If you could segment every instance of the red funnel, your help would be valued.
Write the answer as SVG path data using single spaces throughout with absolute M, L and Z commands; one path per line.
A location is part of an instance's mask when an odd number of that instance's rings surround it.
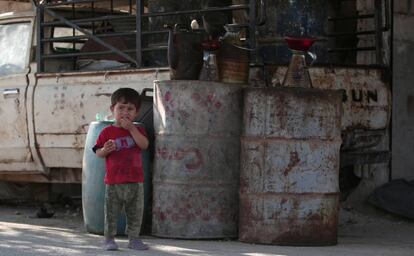
M 301 51 L 309 51 L 307 50 L 311 47 L 315 40 L 315 38 L 309 37 L 295 37 L 285 36 L 284 38 L 287 43 L 289 48 L 294 50 Z

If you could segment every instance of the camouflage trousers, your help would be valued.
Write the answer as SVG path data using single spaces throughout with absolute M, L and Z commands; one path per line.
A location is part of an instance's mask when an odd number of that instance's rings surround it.
M 114 184 L 106 185 L 105 197 L 104 212 L 105 221 L 104 222 L 104 237 L 115 237 L 117 230 L 117 217 L 123 208 L 125 209 L 126 219 L 127 225 L 126 229 L 129 239 L 138 239 L 141 227 L 143 215 L 144 202 L 143 183 L 127 183 L 123 184 Z

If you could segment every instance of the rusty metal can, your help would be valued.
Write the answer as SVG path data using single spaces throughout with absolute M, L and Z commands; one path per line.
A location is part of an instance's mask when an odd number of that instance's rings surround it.
M 245 49 L 238 46 L 225 43 L 220 47 L 218 57 L 219 78 L 221 82 L 227 83 L 240 84 L 245 84 L 248 82 L 249 74 L 249 52 Z
M 336 91 L 300 88 L 249 88 L 245 90 L 243 121 L 243 133 L 241 144 L 240 211 L 239 240 L 245 242 L 284 245 L 332 245 L 337 243 L 337 230 L 339 195 L 339 153 L 341 141 L 341 93 Z
M 240 155 L 240 142 L 242 111 L 242 87 L 213 82 L 176 80 L 172 81 L 155 81 L 154 105 L 155 155 L 153 182 L 153 214 L 152 231 L 153 235 L 163 237 L 192 239 L 237 237 L 238 223 L 238 198 Z

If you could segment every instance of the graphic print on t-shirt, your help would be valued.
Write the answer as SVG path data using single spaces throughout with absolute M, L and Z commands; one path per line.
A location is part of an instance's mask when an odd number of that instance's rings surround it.
M 124 136 L 126 137 L 120 137 L 115 139 L 116 149 L 118 151 L 123 150 L 121 149 L 131 148 L 135 146 L 135 142 L 132 137 L 128 136 Z

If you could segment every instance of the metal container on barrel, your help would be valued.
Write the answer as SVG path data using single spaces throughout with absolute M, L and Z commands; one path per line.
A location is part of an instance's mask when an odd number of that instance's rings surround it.
M 152 234 L 161 237 L 193 239 L 208 238 L 220 238 L 237 237 L 238 229 L 238 197 L 240 154 L 240 141 L 242 113 L 242 87 L 214 82 L 180 80 L 172 81 L 155 81 L 154 109 L 155 153 L 153 183 L 153 217 Z
M 341 142 L 341 93 L 337 91 L 288 87 L 279 88 L 246 88 L 244 97 L 243 130 L 241 145 L 240 206 L 239 240 L 245 242 L 282 245 L 333 245 L 337 243 L 337 231 L 339 196 L 339 153 Z

